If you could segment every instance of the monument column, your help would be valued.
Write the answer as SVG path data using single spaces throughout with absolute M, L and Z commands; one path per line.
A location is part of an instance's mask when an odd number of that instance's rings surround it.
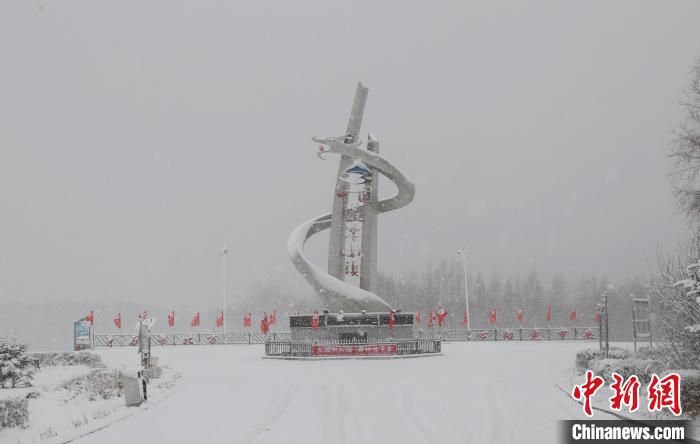
M 372 172 L 372 181 L 371 198 L 369 202 L 365 202 L 363 206 L 363 218 L 361 248 L 361 253 L 360 288 L 376 294 L 377 280 L 376 274 L 377 272 L 377 217 L 378 212 L 377 203 L 379 199 L 379 174 L 374 168 L 368 167 Z M 379 141 L 372 134 L 368 134 L 367 150 L 379 154 Z
M 332 276 L 341 280 L 345 280 L 344 259 L 341 255 L 344 242 L 344 237 L 345 227 L 344 216 L 345 202 L 341 194 L 348 189 L 348 184 L 341 179 L 344 172 L 352 163 L 353 159 L 343 154 L 340 159 L 334 194 L 330 228 L 329 254 L 328 257 L 328 273 Z M 345 143 L 352 143 L 356 142 L 358 138 L 367 97 L 368 93 L 368 89 L 359 82 L 357 88 L 350 116 L 347 127 L 346 133 L 350 138 Z

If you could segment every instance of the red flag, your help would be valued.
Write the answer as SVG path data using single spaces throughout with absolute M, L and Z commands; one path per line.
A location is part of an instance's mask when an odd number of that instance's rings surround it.
M 522 309 L 519 309 L 516 314 L 516 318 L 518 322 L 522 323 L 524 320 L 524 313 Z
M 94 325 L 94 314 L 92 310 L 86 315 L 86 316 L 84 319 L 89 322 L 90 322 L 91 325 Z
M 122 314 L 118 313 L 118 316 L 114 318 L 113 319 L 114 323 L 118 329 L 121 329 L 122 322 L 121 315 Z
M 466 310 L 465 309 L 463 320 L 463 325 L 468 326 L 469 322 L 468 314 Z
M 432 328 L 433 326 L 433 322 L 435 318 L 434 312 L 431 310 L 429 313 L 428 324 L 428 328 Z
M 496 324 L 497 320 L 497 313 L 496 309 L 493 309 L 489 315 L 489 323 L 494 324 Z
M 224 313 L 222 310 L 218 316 L 217 315 L 216 322 L 216 326 L 218 327 L 222 327 L 224 324 Z
M 576 321 L 577 317 L 577 312 L 575 307 L 571 312 L 569 318 L 570 321 Z
M 276 310 L 273 310 L 272 314 L 270 315 L 269 324 L 276 324 L 277 317 Z
M 389 326 L 390 330 L 392 333 L 393 334 L 395 323 L 395 313 L 392 311 L 389 316 Z
M 444 325 L 443 324 L 444 320 L 448 313 L 447 311 L 442 308 L 440 308 L 437 312 L 437 316 L 438 324 L 440 327 Z
M 545 317 L 545 321 L 550 321 L 552 320 L 551 307 L 552 309 L 551 305 L 548 305 L 547 311 Z
M 312 316 L 311 323 L 311 327 L 313 331 L 316 331 L 318 329 L 319 317 L 317 310 L 315 310 Z
M 175 323 L 175 316 L 174 311 L 171 311 L 168 315 L 168 317 L 167 322 L 169 327 L 173 327 Z
M 597 311 L 595 314 L 595 320 L 596 322 L 600 322 L 601 321 L 601 317 L 600 312 Z
M 198 312 L 197 311 L 191 322 L 191 327 L 196 327 L 200 325 L 200 313 Z
M 415 317 L 415 322 L 419 324 L 421 323 L 421 317 L 420 310 L 417 310 Z
M 299 316 L 300 314 L 300 310 L 298 307 L 296 310 L 296 316 Z
M 261 320 L 261 326 L 260 324 L 261 331 L 262 333 L 267 334 L 269 330 L 269 322 L 266 312 L 264 316 Z

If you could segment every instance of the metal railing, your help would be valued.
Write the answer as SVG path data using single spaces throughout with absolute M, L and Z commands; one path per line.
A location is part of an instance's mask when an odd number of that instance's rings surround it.
M 265 343 L 265 356 L 288 357 L 311 357 L 317 355 L 314 351 L 317 346 L 344 351 L 336 354 L 340 356 L 358 356 L 375 355 L 380 356 L 428 354 L 441 352 L 441 339 L 414 339 L 412 340 L 374 341 L 352 344 L 346 342 L 330 341 L 320 341 L 312 343 L 287 340 L 270 340 Z M 378 353 L 365 353 L 366 349 L 382 350 Z
M 599 327 L 536 327 L 534 328 L 519 328 L 467 329 L 445 329 L 439 328 L 418 331 L 416 339 L 437 339 L 449 342 L 484 341 L 576 341 L 599 340 Z M 233 344 L 264 344 L 271 341 L 291 341 L 291 332 L 272 332 L 267 334 L 248 332 L 222 334 L 190 333 L 151 334 L 150 338 L 151 346 L 210 345 Z M 94 346 L 103 347 L 135 346 L 139 345 L 138 335 L 116 335 L 94 334 Z M 338 344 L 338 340 L 315 340 L 315 344 Z M 379 344 L 387 340 L 370 340 L 362 343 Z
M 263 344 L 268 340 L 291 340 L 291 332 L 272 332 L 267 334 L 250 332 L 248 333 L 227 333 L 226 335 L 220 334 L 195 333 L 189 334 L 182 333 L 160 334 L 150 334 L 150 340 L 151 346 L 170 346 L 193 345 L 211 345 L 234 344 Z M 96 334 L 94 337 L 94 346 L 101 347 L 139 346 L 139 339 L 138 335 L 112 335 Z
M 533 327 L 531 328 L 504 328 L 482 329 L 472 329 L 468 330 L 464 329 L 443 330 L 439 329 L 423 331 L 419 331 L 419 337 L 424 338 L 440 338 L 448 342 L 485 341 L 574 341 L 598 340 L 599 336 L 599 327 Z

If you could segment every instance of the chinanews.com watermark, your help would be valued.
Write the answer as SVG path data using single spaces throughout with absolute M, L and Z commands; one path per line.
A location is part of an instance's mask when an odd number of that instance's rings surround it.
M 621 420 L 569 420 L 560 422 L 560 443 L 579 443 L 583 444 L 606 443 L 652 442 L 661 443 L 679 443 L 692 442 L 686 439 L 686 426 L 688 422 L 680 420 L 658 421 L 646 421 L 642 424 L 629 422 Z
M 561 443 L 597 443 L 642 442 L 681 443 L 687 442 L 686 429 L 687 422 L 677 419 L 682 414 L 681 397 L 681 377 L 676 373 L 670 373 L 662 377 L 652 373 L 645 387 L 645 403 L 640 397 L 642 382 L 635 374 L 626 378 L 613 371 L 609 387 L 611 395 L 606 406 L 597 408 L 593 406 L 592 400 L 605 385 L 605 379 L 587 370 L 583 384 L 573 386 L 571 397 L 580 402 L 584 413 L 588 418 L 592 418 L 596 409 L 606 411 L 625 417 L 624 412 L 633 413 L 643 409 L 652 412 L 666 411 L 671 419 L 665 421 L 601 420 L 575 420 L 561 421 Z

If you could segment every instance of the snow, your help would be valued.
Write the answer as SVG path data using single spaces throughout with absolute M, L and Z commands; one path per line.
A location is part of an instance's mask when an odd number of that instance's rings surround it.
M 32 387 L 0 390 L 0 397 L 21 397 L 33 392 L 39 392 L 39 398 L 29 400 L 29 429 L 11 428 L 0 430 L 0 443 L 10 443 L 14 444 L 38 442 L 49 444 L 62 443 L 130 417 L 135 413 L 140 413 L 140 409 L 126 408 L 123 397 L 90 401 L 87 395 L 68 391 L 60 387 L 61 383 L 71 378 L 87 374 L 97 369 L 85 366 L 57 366 L 43 368 L 35 376 Z M 175 392 L 177 385 L 170 387 L 159 387 L 158 384 L 168 384 L 173 381 L 174 371 L 165 368 L 163 376 L 149 385 L 149 406 L 157 403 Z M 122 369 L 126 366 L 132 366 L 138 361 L 135 348 L 130 348 L 104 354 L 107 359 L 103 359 L 109 367 Z
M 581 407 L 555 386 L 573 372 L 575 353 L 590 343 L 555 342 L 481 343 L 444 343 L 444 356 L 398 360 L 371 360 L 291 361 L 262 359 L 263 347 L 247 345 L 155 348 L 154 352 L 162 364 L 173 367 L 184 374 L 175 389 L 160 402 L 151 402 L 148 409 L 121 407 L 119 412 L 105 421 L 122 418 L 127 410 L 130 416 L 77 441 L 81 443 L 128 443 L 157 442 L 180 443 L 203 442 L 269 443 L 290 442 L 321 443 L 424 443 L 428 442 L 525 443 L 557 442 L 557 419 L 584 419 Z M 107 365 L 125 365 L 132 361 L 136 352 L 133 348 L 99 350 Z M 0 436 L 14 442 L 13 435 L 3 431 Z M 596 412 L 596 419 L 613 419 L 608 415 Z M 104 403 L 98 400 L 92 409 Z M 121 397 L 114 404 L 124 403 Z

